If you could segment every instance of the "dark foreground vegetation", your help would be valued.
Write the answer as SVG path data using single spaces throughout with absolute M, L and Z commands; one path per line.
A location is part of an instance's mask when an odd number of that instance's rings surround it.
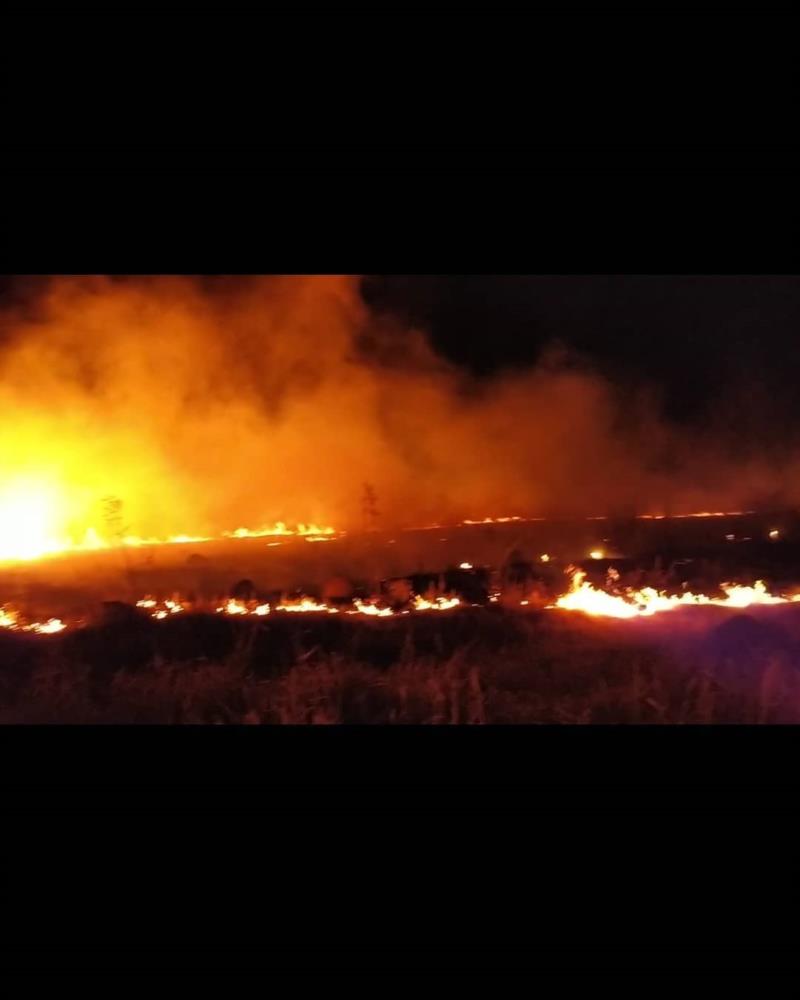
M 325 615 L 275 615 L 263 620 L 185 614 L 160 622 L 135 614 L 57 636 L 0 635 L 0 724 L 606 724 L 800 723 L 800 624 L 797 609 L 764 609 L 748 614 L 718 609 L 688 609 L 650 620 L 620 623 L 557 612 L 508 613 L 498 608 L 478 608 L 376 621 Z

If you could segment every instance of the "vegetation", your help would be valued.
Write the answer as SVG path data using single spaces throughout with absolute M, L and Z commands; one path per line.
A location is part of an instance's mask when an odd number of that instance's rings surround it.
M 142 657 L 119 668 L 113 651 L 132 648 L 129 634 L 95 633 L 95 643 L 71 644 L 56 637 L 16 640 L 15 655 L 5 655 L 0 696 L 0 723 L 142 724 L 629 724 L 800 723 L 800 675 L 793 656 L 778 648 L 749 647 L 738 638 L 734 652 L 724 645 L 719 653 L 700 643 L 678 649 L 666 647 L 623 627 L 558 615 L 507 616 L 485 612 L 427 615 L 425 623 L 405 618 L 395 623 L 290 622 L 282 623 L 226 622 L 228 641 L 214 640 L 219 656 L 203 656 L 175 632 L 170 640 L 161 622 L 139 635 Z M 182 625 L 185 638 L 197 623 Z

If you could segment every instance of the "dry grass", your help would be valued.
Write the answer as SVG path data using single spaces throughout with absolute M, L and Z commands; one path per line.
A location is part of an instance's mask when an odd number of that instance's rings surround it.
M 731 672 L 728 662 L 656 648 L 637 641 L 620 641 L 618 634 L 590 624 L 580 627 L 531 620 L 515 627 L 504 643 L 493 630 L 488 641 L 473 637 L 452 648 L 444 621 L 424 656 L 407 633 L 399 637 L 393 662 L 376 664 L 356 637 L 345 651 L 329 651 L 317 642 L 306 649 L 298 639 L 290 665 L 264 671 L 255 629 L 243 629 L 229 655 L 220 661 L 168 662 L 158 653 L 140 670 L 111 672 L 99 680 L 84 662 L 69 662 L 56 642 L 19 683 L 5 687 L 0 703 L 0 723 L 135 724 L 424 724 L 759 724 L 800 722 L 800 674 L 791 657 L 778 654 L 753 659 Z

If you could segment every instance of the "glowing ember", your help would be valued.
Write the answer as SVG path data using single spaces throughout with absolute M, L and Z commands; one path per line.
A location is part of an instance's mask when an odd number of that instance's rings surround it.
M 599 560 L 604 558 L 604 551 L 601 549 L 595 549 L 590 551 L 589 555 L 591 559 L 595 560 Z
M 778 529 L 774 529 L 769 531 L 768 535 L 771 540 L 776 540 L 780 537 L 780 533 Z
M 540 561 L 544 563 L 546 563 L 550 561 L 550 555 L 546 553 L 543 553 L 540 557 Z
M 463 570 L 469 570 L 473 569 L 473 565 L 471 563 L 467 562 L 461 562 L 463 563 L 459 564 L 459 568 Z

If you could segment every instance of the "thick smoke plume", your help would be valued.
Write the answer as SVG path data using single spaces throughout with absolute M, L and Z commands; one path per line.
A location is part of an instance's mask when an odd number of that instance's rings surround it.
M 204 534 L 280 521 L 330 524 L 343 529 L 360 528 L 363 484 L 372 484 L 383 523 L 386 527 L 511 514 L 552 515 L 737 509 L 778 496 L 796 476 L 784 461 L 779 474 L 758 459 L 736 454 L 735 437 L 722 446 L 716 434 L 680 434 L 662 421 L 646 395 L 627 394 L 568 358 L 549 353 L 534 370 L 475 380 L 436 355 L 423 334 L 369 314 L 355 277 L 301 276 L 235 279 L 144 278 L 58 278 L 50 281 L 32 308 L 4 317 L 0 353 L 0 509 L 17 495 L 56 498 L 65 528 L 78 537 L 89 526 L 102 527 L 102 498 L 119 497 L 130 532 L 141 535 Z

